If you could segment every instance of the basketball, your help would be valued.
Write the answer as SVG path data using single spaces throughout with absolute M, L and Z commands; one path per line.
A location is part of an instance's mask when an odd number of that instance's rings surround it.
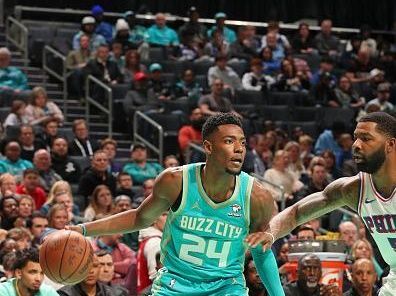
M 92 247 L 88 240 L 79 233 L 75 231 L 65 230 L 60 230 L 49 235 L 44 241 L 40 248 L 39 257 L 40 264 L 46 276 L 53 281 L 59 283 L 67 285 L 70 284 L 75 284 L 85 279 L 89 271 L 91 263 L 92 263 L 93 251 Z

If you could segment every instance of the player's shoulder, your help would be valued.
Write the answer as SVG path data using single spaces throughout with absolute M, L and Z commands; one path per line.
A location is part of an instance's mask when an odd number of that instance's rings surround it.
M 360 183 L 360 178 L 359 174 L 351 177 L 345 177 L 337 179 L 331 183 L 325 188 L 324 192 L 329 194 L 327 196 L 333 196 L 338 199 L 341 198 L 344 202 L 348 206 L 353 209 L 356 209 L 359 197 Z
M 183 169 L 182 165 L 177 167 L 167 168 L 158 175 L 155 182 L 156 183 L 156 187 L 168 187 L 166 188 L 173 187 L 180 187 L 182 183 L 183 173 Z
M 259 181 L 256 179 L 254 179 L 253 182 L 251 194 L 251 200 L 253 203 L 257 201 L 264 200 L 266 201 L 271 200 L 273 199 L 272 195 L 268 189 Z

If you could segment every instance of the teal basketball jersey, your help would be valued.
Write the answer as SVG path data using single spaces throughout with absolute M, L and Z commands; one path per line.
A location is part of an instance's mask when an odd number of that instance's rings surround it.
M 240 276 L 243 271 L 245 252 L 248 245 L 243 241 L 249 232 L 250 220 L 250 196 L 254 178 L 243 172 L 236 177 L 234 192 L 228 200 L 218 203 L 212 201 L 203 188 L 201 178 L 201 170 L 204 163 L 183 165 L 183 185 L 181 202 L 179 207 L 175 212 L 171 210 L 168 216 L 161 243 L 161 262 L 170 272 L 181 276 L 191 281 L 213 281 Z

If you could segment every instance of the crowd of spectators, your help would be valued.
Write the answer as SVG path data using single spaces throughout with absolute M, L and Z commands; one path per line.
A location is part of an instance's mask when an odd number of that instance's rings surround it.
M 0 250 L 1 280 L 11 279 L 0 287 L 0 294 L 16 287 L 22 291 L 34 289 L 45 295 L 55 295 L 55 289 L 62 295 L 146 295 L 150 290 L 151 282 L 161 264 L 159 259 L 160 241 L 166 217 L 166 212 L 150 227 L 137 233 L 90 238 L 95 251 L 94 263 L 86 280 L 76 285 L 62 287 L 41 275 L 35 248 L 51 229 L 63 229 L 66 225 L 89 221 L 138 207 L 152 191 L 155 177 L 165 168 L 203 160 L 201 152 L 189 147 L 201 144 L 201 129 L 206 117 L 221 112 L 235 112 L 251 127 L 258 115 L 244 110 L 236 100 L 238 92 L 244 90 L 261 94 L 265 106 L 268 94 L 279 92 L 302 94 L 301 106 L 323 107 L 353 110 L 354 120 L 366 113 L 380 110 L 394 114 L 395 97 L 392 93 L 396 75 L 394 53 L 379 44 L 366 25 L 349 40 L 341 40 L 332 30 L 332 20 L 322 19 L 320 32 L 314 36 L 307 23 L 301 23 L 294 37 L 283 35 L 277 22 L 270 22 L 266 34 L 259 37 L 254 26 L 242 26 L 236 31 L 226 23 L 227 17 L 222 11 L 214 16 L 216 22 L 210 29 L 200 23 L 198 10 L 192 6 L 188 12 L 189 21 L 176 30 L 167 24 L 167 15 L 156 13 L 153 26 L 142 26 L 136 19 L 134 12 L 128 11 L 113 25 L 105 21 L 102 8 L 97 5 L 92 8 L 92 15 L 83 17 L 80 31 L 75 33 L 67 60 L 67 67 L 71 71 L 69 95 L 82 98 L 85 76 L 92 75 L 110 86 L 126 85 L 128 90 L 122 101 L 126 118 L 138 110 L 147 114 L 167 112 L 164 102 L 175 101 L 188 104 L 188 110 L 174 110 L 174 114 L 183 114 L 186 123 L 178 132 L 178 150 L 176 155 L 169 155 L 161 162 L 151 161 L 149 148 L 144 143 L 134 143 L 130 150 L 130 161 L 121 163 L 117 157 L 117 141 L 105 137 L 99 143 L 90 136 L 89 126 L 84 119 L 76 119 L 72 124 L 73 139 L 67 138 L 58 131 L 65 122 L 65 116 L 57 105 L 49 98 L 45 89 L 40 87 L 29 90 L 26 75 L 16 67 L 10 66 L 11 54 L 7 48 L 0 48 L 0 105 L 12 107 L 3 123 L 4 135 L 1 143 L 0 176 Z M 255 173 L 275 185 L 266 185 L 276 201 L 279 210 L 294 203 L 309 194 L 323 190 L 325 186 L 335 179 L 356 174 L 357 169 L 352 160 L 352 122 L 335 122 L 322 128 L 317 138 L 297 126 L 292 130 L 266 118 L 259 118 L 259 126 L 249 132 L 247 154 L 243 168 L 247 173 Z M 384 275 L 386 267 L 372 248 L 371 240 L 362 227 L 362 223 L 338 212 L 332 212 L 303 226 L 295 233 L 276 242 L 273 249 L 277 257 L 280 275 L 284 276 L 290 245 L 294 240 L 313 240 L 323 229 L 340 233 L 340 239 L 345 243 L 349 269 L 345 272 L 343 288 L 322 284 L 320 259 L 313 254 L 301 257 L 298 263 L 296 283 L 285 283 L 286 295 L 342 295 L 371 295 L 381 284 L 380 277 Z M 267 295 L 257 275 L 253 260 L 246 256 L 245 275 L 251 295 Z M 169 63 L 185 65 L 177 81 L 169 79 Z M 150 61 L 152 49 L 159 49 L 164 60 Z M 205 65 L 204 81 L 198 81 L 196 72 L 200 65 Z M 102 93 L 94 88 L 93 95 L 99 103 L 105 104 Z M 40 274 L 34 281 L 26 276 L 31 270 Z M 283 194 L 275 188 L 282 186 Z M 12 137 L 10 130 L 17 131 Z

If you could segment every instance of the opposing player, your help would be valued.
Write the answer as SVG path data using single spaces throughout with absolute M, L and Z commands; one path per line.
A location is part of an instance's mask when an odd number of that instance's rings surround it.
M 269 248 L 274 239 L 282 237 L 298 226 L 342 206 L 347 206 L 359 214 L 373 237 L 384 259 L 390 266 L 391 270 L 386 282 L 380 291 L 379 296 L 388 296 L 395 295 L 396 287 L 396 151 L 396 118 L 380 111 L 366 115 L 360 119 L 354 132 L 355 141 L 353 145 L 353 156 L 360 173 L 354 177 L 340 178 L 330 184 L 321 192 L 312 194 L 275 216 L 271 221 L 269 225 L 268 233 L 255 233 L 248 236 L 247 241 L 252 246 L 262 243 L 265 248 Z
M 70 228 L 89 236 L 118 233 L 132 232 L 149 226 L 165 211 L 170 210 L 164 230 L 161 245 L 161 260 L 164 267 L 159 272 L 152 286 L 152 295 L 233 296 L 249 295 L 243 275 L 244 258 L 247 247 L 245 239 L 250 231 L 263 231 L 272 216 L 274 209 L 273 197 L 253 178 L 240 170 L 246 153 L 246 141 L 239 118 L 230 112 L 209 117 L 203 128 L 203 144 L 207 159 L 205 163 L 192 164 L 166 170 L 157 177 L 152 194 L 146 199 L 138 209 L 125 212 L 103 219 Z M 277 266 L 272 251 L 263 252 L 261 247 L 251 249 L 259 274 L 270 295 L 284 295 L 277 271 Z

